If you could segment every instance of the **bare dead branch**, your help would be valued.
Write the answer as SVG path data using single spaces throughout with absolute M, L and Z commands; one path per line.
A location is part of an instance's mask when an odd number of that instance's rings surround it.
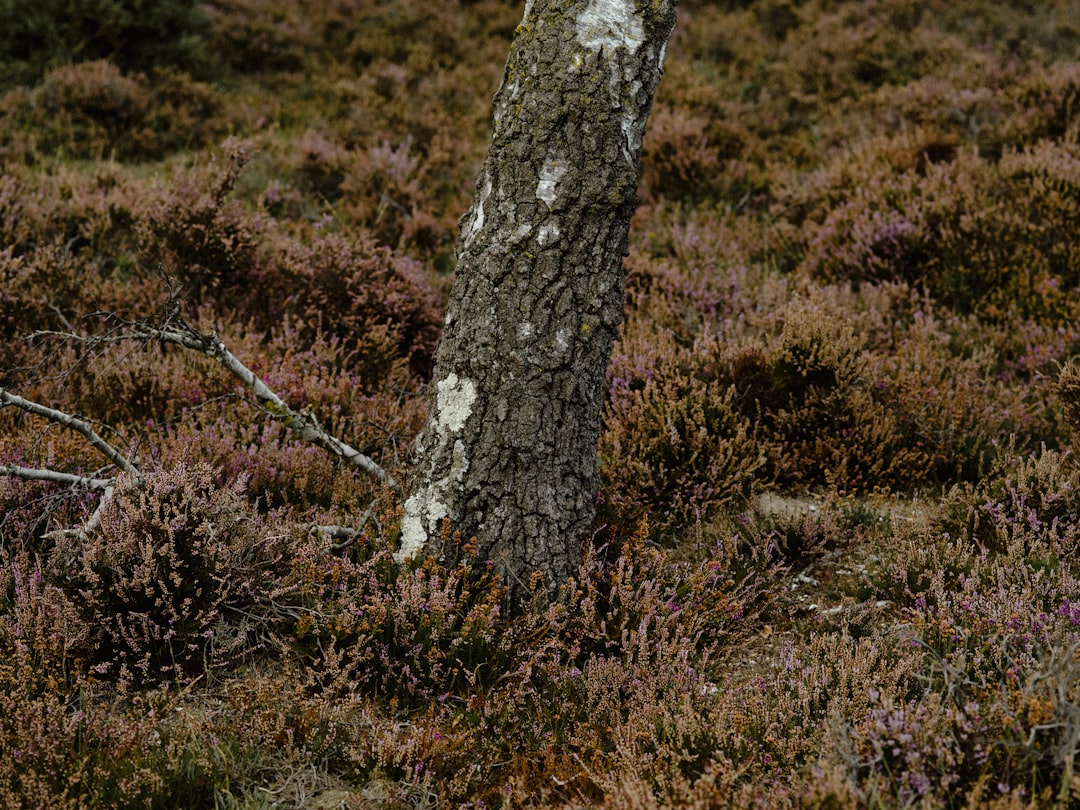
M 374 522 L 381 537 L 381 526 L 374 516 L 374 507 L 367 510 L 354 527 L 339 525 L 320 525 L 314 524 L 310 527 L 310 531 L 316 534 L 341 541 L 331 545 L 331 552 L 338 553 L 354 544 L 368 522 Z
M 27 480 L 35 480 L 68 485 L 74 490 L 83 489 L 90 491 L 103 491 L 95 510 L 87 520 L 78 528 L 63 528 L 43 534 L 45 538 L 56 538 L 62 536 L 85 538 L 86 534 L 98 526 L 104 509 L 111 499 L 117 482 L 117 478 L 102 478 L 91 476 L 81 476 L 43 468 L 29 468 L 13 464 L 0 465 L 0 474 Z M 138 485 L 142 479 L 133 475 L 130 480 Z
M 313 534 L 327 537 L 332 539 L 341 540 L 352 541 L 359 532 L 357 529 L 343 525 L 333 524 L 331 525 L 313 525 L 309 528 Z
M 29 413 L 41 416 L 53 422 L 83 435 L 91 445 L 121 470 L 128 473 L 137 481 L 141 483 L 143 477 L 137 467 L 103 439 L 88 422 L 66 413 L 15 395 L 0 386 L 0 406 L 11 405 Z
M 302 440 L 320 447 L 341 459 L 346 463 L 376 477 L 387 486 L 393 489 L 399 488 L 396 480 L 371 458 L 328 433 L 310 411 L 296 411 L 229 350 L 214 332 L 204 334 L 183 319 L 170 293 L 170 298 L 159 326 L 140 321 L 128 321 L 106 313 L 102 313 L 114 323 L 122 324 L 126 329 L 113 331 L 106 335 L 90 337 L 52 331 L 37 331 L 32 337 L 48 337 L 74 341 L 93 346 L 101 344 L 133 340 L 170 343 L 199 352 L 216 361 L 245 386 L 261 409 L 275 420 L 283 423 Z
M 159 328 L 144 324 L 133 325 L 132 337 L 144 340 L 157 340 L 182 346 L 202 353 L 215 360 L 243 384 L 254 397 L 260 408 L 274 419 L 283 423 L 301 439 L 324 449 L 351 465 L 373 475 L 390 488 L 397 489 L 398 485 L 394 478 L 369 457 L 328 433 L 310 411 L 304 412 L 294 410 L 228 349 L 215 333 L 203 334 L 181 319 L 179 325 L 168 328 Z
M 4 475 L 29 480 L 35 480 L 68 485 L 74 488 L 82 488 L 90 491 L 107 490 L 115 483 L 115 478 L 101 478 L 85 476 L 81 476 L 43 468 L 29 468 L 14 464 L 0 465 L 0 475 Z
M 85 539 L 87 534 L 97 528 L 100 523 L 102 514 L 105 508 L 111 500 L 114 492 L 114 486 L 110 485 L 106 488 L 93 513 L 82 525 L 76 528 L 64 528 L 42 535 L 47 538 L 55 538 L 61 536 L 75 537 L 81 539 Z

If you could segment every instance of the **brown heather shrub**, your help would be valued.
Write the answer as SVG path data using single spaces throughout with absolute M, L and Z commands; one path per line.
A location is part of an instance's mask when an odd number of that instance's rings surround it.
M 14 89 L 0 99 L 4 125 L 0 133 L 0 156 L 29 161 L 45 155 L 61 155 L 68 158 L 110 159 L 141 161 L 157 159 L 181 149 L 200 149 L 221 137 L 242 119 L 242 110 L 234 103 L 227 106 L 218 90 L 172 68 L 154 68 L 149 75 L 140 73 L 125 75 L 113 63 L 103 60 L 58 67 L 50 71 L 35 89 Z
M 96 495 L 79 490 L 38 481 L 25 481 L 5 476 L 0 478 L 0 549 L 39 549 L 45 541 L 37 539 L 49 531 L 80 524 L 91 514 L 97 501 Z M 29 467 L 44 467 L 79 474 L 92 474 L 100 467 L 101 457 L 83 438 L 74 432 L 57 430 L 38 418 L 26 418 L 19 411 L 5 408 L 0 413 L 0 463 L 12 463 Z
M 340 20 L 322 22 L 313 17 L 311 4 L 282 4 L 266 0 L 216 0 L 203 6 L 212 25 L 211 47 L 228 65 L 239 72 L 250 73 L 279 70 L 294 71 L 302 68 L 306 49 L 322 44 L 320 34 L 327 25 L 341 25 Z M 330 10 L 330 4 L 325 4 L 323 12 Z
M 35 562 L 29 553 L 6 547 L 2 550 L 3 571 L 0 580 L 0 646 L 3 651 L 0 669 L 0 693 L 19 692 L 32 698 L 65 690 L 81 675 L 84 664 L 80 654 L 92 643 L 93 627 L 84 620 L 72 595 L 46 578 L 39 562 Z
M 846 97 L 856 97 L 883 84 L 902 84 L 933 69 L 943 56 L 944 44 L 936 30 L 923 31 L 918 24 L 922 9 L 907 0 L 892 0 L 871 8 L 859 3 L 840 3 L 823 8 L 819 3 L 812 9 L 803 9 L 801 24 L 792 26 L 784 41 L 785 57 L 772 67 L 769 79 L 798 105 L 835 103 Z
M 200 791 L 176 778 L 167 782 L 160 746 L 156 741 L 158 717 L 128 718 L 108 706 L 81 706 L 52 692 L 35 698 L 0 690 L 0 742 L 6 754 L 0 761 L 0 806 L 7 808 L 46 807 L 64 810 L 81 810 L 97 807 L 144 807 L 167 798 L 174 789 L 188 798 L 197 799 Z
M 171 732 L 169 720 L 176 709 L 163 700 L 136 696 L 130 703 L 102 695 L 102 683 L 88 668 L 92 661 L 84 656 L 100 630 L 79 606 L 80 596 L 53 581 L 55 562 L 44 567 L 26 552 L 14 553 L 0 551 L 4 571 L 0 576 L 0 751 L 0 807 L 115 808 L 158 806 L 163 802 L 178 802 L 187 806 L 201 806 L 211 798 L 221 764 L 205 751 L 206 742 Z
M 11 385 L 16 367 L 30 362 L 35 354 L 25 340 L 28 327 L 41 329 L 60 325 L 52 308 L 65 309 L 78 294 L 76 285 L 77 271 L 74 266 L 79 264 L 61 249 L 50 246 L 28 255 L 16 255 L 12 247 L 0 250 L 0 339 L 3 343 L 5 360 L 0 369 L 0 385 Z M 52 294 L 47 297 L 41 293 L 47 290 Z
M 453 270 L 457 218 L 467 208 L 481 149 L 478 133 L 476 142 L 462 138 L 456 121 L 434 120 L 423 127 L 429 131 L 421 144 L 411 130 L 399 143 L 360 136 L 343 139 L 310 128 L 279 157 L 271 157 L 267 170 L 274 172 L 261 196 L 260 204 L 275 217 L 316 223 L 315 228 L 325 228 L 331 211 L 339 228 L 348 223 L 351 231 L 362 229 L 377 241 L 433 266 L 440 274 Z
M 1009 445 L 983 478 L 976 483 L 956 486 L 943 502 L 941 516 L 935 528 L 947 536 L 998 553 L 1005 553 L 1015 543 L 1023 543 L 1027 537 L 1050 549 L 1041 554 L 1050 554 L 1054 557 L 1053 569 L 1060 564 L 1071 564 L 1080 553 L 1080 471 L 1072 454 L 1046 449 L 1027 455 Z M 1040 555 L 1031 550 L 1032 561 Z
M 693 524 L 724 507 L 742 504 L 749 495 L 755 472 L 764 462 L 749 419 L 734 406 L 735 388 L 697 373 L 695 359 L 700 350 L 696 344 L 689 350 L 679 347 L 671 333 L 627 325 L 608 372 L 608 398 L 604 413 L 604 426 L 598 450 L 602 480 L 603 514 L 622 522 L 633 522 L 647 514 L 660 530 Z
M 643 148 L 642 160 L 644 169 L 641 181 L 643 196 L 663 197 L 674 200 L 699 200 L 708 199 L 723 191 L 729 174 L 725 171 L 726 159 L 736 156 L 742 147 L 732 131 L 730 143 L 714 143 L 704 131 L 704 121 L 692 119 L 684 110 L 663 106 L 654 109 Z
M 285 5 L 264 0 L 214 0 L 204 6 L 213 24 L 212 49 L 236 70 L 247 73 L 265 71 L 292 71 L 343 63 L 356 71 L 381 60 L 398 64 L 434 59 L 442 70 L 464 61 L 481 61 L 472 46 L 489 41 L 495 35 L 507 42 L 521 11 L 496 0 L 474 3 L 453 2 L 433 8 L 422 8 L 397 0 L 372 8 L 361 0 L 337 2 L 311 0 Z M 505 58 L 505 42 L 499 42 L 502 54 Z
M 294 310 L 310 333 L 309 342 L 318 333 L 337 336 L 363 363 L 361 348 L 374 348 L 387 337 L 393 341 L 396 356 L 406 359 L 414 372 L 424 375 L 429 367 L 442 323 L 440 298 L 421 263 L 390 250 L 363 236 L 349 238 L 341 233 L 314 237 L 309 245 L 292 244 L 292 249 L 280 258 L 279 283 L 285 286 L 281 300 L 293 302 Z M 380 362 L 372 361 L 372 368 L 378 368 Z M 385 348 L 377 357 L 385 358 Z
M 1063 404 L 1066 422 L 1071 432 L 1072 444 L 1075 450 L 1080 444 L 1080 360 L 1074 357 L 1070 357 L 1060 366 L 1055 388 Z
M 819 763 L 829 763 L 830 756 L 844 750 L 845 740 L 832 739 L 836 725 L 864 718 L 881 695 L 898 699 L 921 693 L 917 658 L 905 647 L 877 634 L 858 639 L 843 630 L 836 632 L 811 632 L 808 639 L 799 643 L 783 642 L 772 670 L 752 678 L 736 677 L 719 685 L 714 711 L 719 750 L 733 761 L 747 763 L 747 780 L 768 779 L 770 774 L 795 774 Z
M 636 259 L 628 279 L 628 319 L 609 371 L 609 403 L 601 445 L 606 499 L 633 513 L 635 504 L 680 502 L 683 522 L 728 502 L 754 480 L 798 488 L 837 487 L 848 492 L 903 491 L 977 478 L 1010 437 L 1027 449 L 1058 440 L 1060 423 L 1049 386 L 1039 381 L 1074 343 L 1067 333 L 1033 324 L 992 333 L 972 319 L 957 317 L 900 282 L 804 288 L 797 298 L 789 286 L 739 267 L 723 272 L 704 262 L 714 235 L 686 231 L 674 237 L 676 260 Z
M 366 508 L 363 504 L 381 489 L 376 481 L 354 469 L 339 464 L 325 451 L 297 441 L 286 428 L 241 401 L 243 394 L 235 380 L 215 365 L 185 353 L 177 355 L 182 364 L 169 387 L 169 398 L 184 409 L 178 420 L 142 424 L 161 464 L 178 464 L 191 453 L 220 468 L 222 478 L 245 477 L 249 495 L 274 508 L 288 504 L 296 508 L 335 506 L 354 517 Z M 398 352 L 398 336 L 388 328 L 373 326 L 350 345 L 340 337 L 317 332 L 309 343 L 298 325 L 289 322 L 266 339 L 256 330 L 224 333 L 222 337 L 238 355 L 295 409 L 311 408 L 326 429 L 392 471 L 406 461 L 411 441 L 422 424 L 424 408 L 418 381 Z M 165 365 L 173 354 L 155 360 L 151 349 L 149 362 Z M 228 393 L 236 395 L 217 401 L 213 397 Z
M 231 639 L 221 631 L 230 608 L 256 601 L 266 575 L 271 574 L 281 552 L 259 534 L 262 523 L 245 496 L 239 479 L 222 488 L 208 465 L 197 463 L 147 474 L 144 487 L 135 487 L 130 480 L 122 478 L 96 529 L 75 546 L 53 555 L 61 561 L 69 554 L 77 561 L 73 569 L 58 572 L 66 589 L 78 594 L 78 603 L 85 622 L 94 629 L 94 642 L 82 651 L 95 674 L 121 684 L 185 683 L 229 662 L 229 656 L 244 654 L 245 635 Z
M 976 487 L 957 488 L 947 499 L 941 514 L 913 522 L 893 522 L 898 535 L 889 548 L 889 572 L 881 580 L 885 592 L 901 606 L 919 658 L 925 694 L 902 701 L 881 699 L 865 721 L 846 732 L 858 743 L 847 761 L 854 780 L 889 797 L 888 807 L 914 798 L 929 806 L 955 803 L 964 798 L 1029 797 L 1039 801 L 1067 795 L 1077 732 L 1077 650 L 1080 592 L 1075 566 L 1075 466 L 1054 452 L 1034 458 L 1006 455 Z
M 1003 118 L 998 138 L 1003 151 L 1008 148 L 1025 148 L 1045 140 L 1075 145 L 1080 127 L 1080 111 L 1076 105 L 1080 96 L 1080 66 L 1075 62 L 1075 52 L 1070 58 L 1054 64 L 1043 70 L 1035 70 L 1023 81 L 1014 86 L 1009 98 L 1011 114 Z M 990 151 L 995 156 L 998 151 Z M 991 142 L 990 150 L 995 147 Z
M 452 249 L 456 217 L 444 218 L 441 223 L 436 220 L 433 211 L 434 207 L 427 192 L 421 156 L 415 153 L 412 138 L 408 137 L 396 146 L 385 141 L 358 154 L 348 167 L 341 189 L 343 196 L 340 210 L 349 220 L 365 227 L 382 243 L 395 247 L 412 246 L 413 250 L 428 254 L 441 247 L 444 253 Z
M 252 154 L 250 144 L 230 139 L 225 145 L 223 159 L 178 175 L 171 186 L 161 190 L 157 206 L 138 224 L 144 262 L 160 262 L 176 274 L 193 300 L 211 300 L 218 313 L 244 312 L 254 325 L 270 334 L 291 318 L 300 325 L 302 345 L 309 345 L 319 335 L 336 335 L 352 351 L 371 344 L 369 334 L 384 329 L 396 334 L 397 350 L 418 372 L 427 369 L 441 324 L 440 299 L 422 265 L 381 245 L 362 232 L 355 235 L 331 230 L 332 218 L 317 224 L 307 238 L 297 237 L 285 226 L 258 212 L 250 213 L 229 196 Z
M 97 277 L 114 268 L 120 270 L 130 266 L 134 242 L 132 228 L 139 208 L 145 204 L 146 188 L 116 163 L 96 163 L 90 171 L 84 171 L 60 164 L 45 175 L 17 164 L 6 168 L 0 179 L 0 240 L 16 256 L 26 256 L 33 262 L 33 251 L 53 247 L 62 251 L 69 260 L 82 260 L 89 263 L 88 271 L 76 274 L 81 284 L 95 291 Z M 72 281 L 61 286 L 58 275 L 42 286 L 45 290 L 71 287 Z
M 726 343 L 716 340 L 711 352 L 700 359 L 702 372 L 728 381 L 735 387 L 737 407 L 754 423 L 755 435 L 766 457 L 764 478 L 799 488 L 826 485 L 849 491 L 871 492 L 876 489 L 902 487 L 916 471 L 924 473 L 925 456 L 903 436 L 895 414 L 880 402 L 865 338 L 823 303 L 825 296 L 817 292 L 810 300 L 794 299 L 783 312 L 779 334 L 768 342 L 752 338 Z
M 960 151 L 951 162 L 927 165 L 924 172 L 875 173 L 862 179 L 849 194 L 836 199 L 821 224 L 811 227 L 803 268 L 812 275 L 830 280 L 904 280 L 926 289 L 939 301 L 962 312 L 975 312 L 985 319 L 1003 321 L 1017 316 L 1055 325 L 1075 320 L 1076 308 L 1067 295 L 1080 282 L 1075 273 L 1077 245 L 1070 235 L 1080 231 L 1080 213 L 1072 192 L 1076 158 L 1074 146 L 1043 143 L 1022 153 L 1007 152 L 996 165 L 971 152 Z M 979 201 L 991 198 L 1001 202 L 990 207 Z
M 169 185 L 161 188 L 157 199 L 138 223 L 140 242 L 139 249 L 146 261 L 161 264 L 172 269 L 187 286 L 195 300 L 202 300 L 213 294 L 225 294 L 232 289 L 245 287 L 255 272 L 258 245 L 265 241 L 269 225 L 261 216 L 247 214 L 239 203 L 229 198 L 241 171 L 252 158 L 252 144 L 231 138 L 225 145 L 222 156 L 213 155 L 208 163 L 188 171 L 177 171 Z
M 300 673 L 305 686 L 272 701 L 247 701 L 243 710 L 269 744 L 303 746 L 361 778 L 377 769 L 403 780 L 430 772 L 433 786 L 446 801 L 497 800 L 504 790 L 523 795 L 597 800 L 600 772 L 649 760 L 654 763 L 638 773 L 654 790 L 685 772 L 701 774 L 711 733 L 701 710 L 711 696 L 705 666 L 717 645 L 748 631 L 757 571 L 738 573 L 743 554 L 758 559 L 766 550 L 734 538 L 714 546 L 703 542 L 678 556 L 648 545 L 645 526 L 616 547 L 591 545 L 579 574 L 555 603 L 507 612 L 500 589 L 485 584 L 491 568 L 464 544 L 458 565 L 450 570 L 432 561 L 402 571 L 379 543 L 355 545 L 355 558 L 329 553 L 318 538 L 295 549 L 288 588 L 278 600 L 291 617 L 291 643 L 307 666 Z M 400 719 L 393 735 L 376 707 Z

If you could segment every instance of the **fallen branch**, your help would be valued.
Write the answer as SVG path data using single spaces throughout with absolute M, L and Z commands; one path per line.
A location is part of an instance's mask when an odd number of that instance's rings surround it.
M 82 476 L 44 468 L 31 468 L 13 464 L 0 465 L 0 474 L 24 479 L 50 482 L 70 486 L 73 490 L 82 489 L 102 492 L 95 510 L 87 521 L 77 529 L 62 529 L 48 533 L 45 537 L 72 536 L 83 538 L 99 524 L 102 512 L 112 497 L 118 477 Z M 141 486 L 144 479 L 137 466 L 105 441 L 88 422 L 64 412 L 18 396 L 0 387 L 0 407 L 8 405 L 39 416 L 83 435 L 91 445 L 109 460 L 111 464 L 130 476 L 131 486 Z
M 258 376 L 233 355 L 215 333 L 204 334 L 182 320 L 180 328 L 160 329 L 143 324 L 138 325 L 134 336 L 142 339 L 169 342 L 199 351 L 218 362 L 245 386 L 251 392 L 261 409 L 274 419 L 281 422 L 303 440 L 318 446 L 339 457 L 348 464 L 373 475 L 389 487 L 397 490 L 398 484 L 394 478 L 369 457 L 328 433 L 318 422 L 313 413 L 294 410 L 286 403 Z
M 199 352 L 216 361 L 238 380 L 253 396 L 258 407 L 275 420 L 281 422 L 301 439 L 324 449 L 348 464 L 376 477 L 388 487 L 398 489 L 397 481 L 371 458 L 328 433 L 319 423 L 312 412 L 294 410 L 256 374 L 229 350 L 214 332 L 202 333 L 177 314 L 176 307 L 171 307 L 162 321 L 167 325 L 157 326 L 138 321 L 126 321 L 110 316 L 114 323 L 119 322 L 128 330 L 98 337 L 90 337 L 54 332 L 37 332 L 32 337 L 57 337 L 92 345 L 130 340 L 170 343 Z
M 370 521 L 374 522 L 381 537 L 382 527 L 374 516 L 374 507 L 368 509 L 360 519 L 355 527 L 339 525 L 323 525 L 313 524 L 310 528 L 310 532 L 332 539 L 342 541 L 331 545 L 331 552 L 339 553 L 354 544 L 366 525 Z
M 110 485 L 105 488 L 104 492 L 91 516 L 78 528 L 65 528 L 46 533 L 43 537 L 52 538 L 60 536 L 74 537 L 85 540 L 87 534 L 97 528 L 100 523 L 103 511 L 111 500 L 114 493 L 114 485 Z
M 73 488 L 81 488 L 91 491 L 106 490 L 114 485 L 116 478 L 98 478 L 71 474 L 43 468 L 29 468 L 13 464 L 0 465 L 0 475 L 4 475 L 29 480 L 36 480 L 69 485 Z
M 45 406 L 10 393 L 5 388 L 0 388 L 0 406 L 9 405 L 39 416 L 83 435 L 89 443 L 117 467 L 133 476 L 140 484 L 143 478 L 137 467 L 103 439 L 88 422 L 61 411 Z

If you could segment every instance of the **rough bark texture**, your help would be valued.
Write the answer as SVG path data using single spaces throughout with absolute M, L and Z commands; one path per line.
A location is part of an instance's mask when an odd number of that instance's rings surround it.
M 476 536 L 480 558 L 491 560 L 519 596 L 537 570 L 550 590 L 577 570 L 581 542 L 594 520 L 596 456 L 606 369 L 623 309 L 623 269 L 629 223 L 635 207 L 641 142 L 675 17 L 673 0 L 531 0 L 517 30 L 495 103 L 493 140 L 477 184 L 475 201 L 461 221 L 457 275 L 434 367 L 428 423 L 418 442 L 410 496 L 405 505 L 399 561 L 420 554 L 452 555 L 439 538 L 444 517 L 467 538 Z

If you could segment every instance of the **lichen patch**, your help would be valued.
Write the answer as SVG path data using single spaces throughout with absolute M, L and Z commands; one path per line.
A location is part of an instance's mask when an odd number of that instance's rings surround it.
M 400 529 L 400 543 L 398 551 L 393 556 L 397 564 L 401 564 L 422 550 L 427 541 L 427 534 L 423 526 L 424 496 L 419 493 L 408 498 L 405 503 Z
M 459 378 L 456 373 L 451 373 L 437 384 L 437 402 L 439 434 L 456 433 L 462 430 L 472 410 L 472 406 L 476 398 L 476 389 L 472 381 L 466 378 Z
M 644 41 L 645 36 L 642 18 L 633 12 L 633 4 L 631 0 L 592 0 L 576 19 L 576 29 L 579 42 L 590 50 L 615 49 L 623 45 L 632 55 Z
M 539 180 L 536 191 L 536 197 L 546 203 L 550 209 L 557 197 L 557 186 L 567 171 L 567 165 L 564 158 L 549 155 L 541 168 Z
M 474 214 L 465 231 L 463 242 L 466 246 L 480 230 L 483 226 L 485 221 L 485 215 L 484 206 L 492 190 L 491 178 L 486 176 L 484 185 L 479 199 L 475 208 Z
M 537 235 L 537 242 L 539 246 L 544 247 L 554 243 L 559 239 L 560 233 L 558 222 L 556 220 L 552 220 L 541 226 Z

